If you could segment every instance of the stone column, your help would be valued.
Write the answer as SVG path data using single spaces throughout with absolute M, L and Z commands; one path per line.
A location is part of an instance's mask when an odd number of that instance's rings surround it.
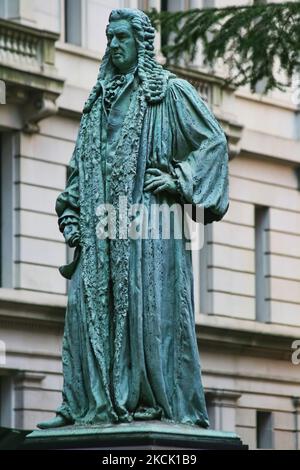
M 214 389 L 206 391 L 206 399 L 211 428 L 215 430 L 222 431 L 235 432 L 236 424 L 236 414 L 237 402 L 241 395 L 240 393 L 236 392 L 221 390 Z
M 36 414 L 32 412 L 32 408 L 37 409 L 41 409 L 43 400 L 46 394 L 42 389 L 42 383 L 46 376 L 42 373 L 27 371 L 17 373 L 14 381 L 15 385 L 14 389 L 15 393 L 15 427 L 18 429 L 22 429 L 29 430 L 35 428 L 36 418 Z

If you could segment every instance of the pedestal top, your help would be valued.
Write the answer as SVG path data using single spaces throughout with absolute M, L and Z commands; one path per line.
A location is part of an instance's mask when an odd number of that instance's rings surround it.
M 236 448 L 240 449 L 244 447 L 239 437 L 234 433 L 201 428 L 197 426 L 181 424 L 175 424 L 158 421 L 152 421 L 150 422 L 136 422 L 112 425 L 74 426 L 69 426 L 46 430 L 36 430 L 27 436 L 25 442 L 25 448 L 66 448 L 126 449 L 134 448 L 146 449 L 144 448 L 201 449 L 221 449 L 228 448 L 232 449 Z

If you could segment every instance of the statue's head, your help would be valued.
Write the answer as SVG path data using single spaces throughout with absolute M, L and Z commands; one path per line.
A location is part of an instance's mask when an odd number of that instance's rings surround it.
M 108 47 L 112 63 L 120 73 L 127 73 L 132 70 L 137 66 L 138 54 L 137 49 L 137 45 L 132 27 L 129 21 L 122 19 L 117 19 L 110 22 L 107 28 L 106 34 L 107 32 Z
M 88 111 L 99 94 L 100 88 L 99 82 L 104 79 L 109 78 L 118 73 L 128 73 L 137 67 L 137 73 L 143 88 L 144 93 L 148 102 L 155 103 L 161 101 L 165 95 L 167 85 L 168 75 L 161 65 L 156 62 L 154 48 L 155 31 L 148 16 L 140 10 L 124 8 L 111 11 L 109 22 L 106 31 L 108 43 L 105 54 L 103 58 L 97 82 L 85 106 L 85 111 Z
M 140 10 L 130 9 L 118 9 L 111 12 L 108 25 L 106 31 L 108 43 L 107 47 L 106 54 L 111 62 L 119 72 L 124 73 L 138 65 L 143 67 L 146 58 L 154 60 L 154 43 L 155 31 L 147 15 Z

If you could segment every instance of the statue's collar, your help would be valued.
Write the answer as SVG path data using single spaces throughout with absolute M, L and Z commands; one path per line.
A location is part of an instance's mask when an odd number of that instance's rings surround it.
M 107 83 L 110 83 L 116 80 L 120 80 L 128 83 L 129 82 L 133 81 L 133 80 L 136 75 L 137 70 L 137 66 L 135 66 L 135 67 L 125 74 L 116 73 L 107 77 L 106 77 L 101 80 L 101 84 L 102 84 L 104 88 Z
M 136 72 L 137 70 L 137 66 L 134 71 L 125 75 L 121 75 L 124 76 L 125 77 L 124 84 L 122 87 L 121 91 L 117 96 L 114 102 L 112 103 L 112 107 L 114 107 L 128 92 L 131 87 L 133 87 L 134 91 L 138 86 L 138 81 L 139 83 L 138 77 Z M 117 81 L 120 76 L 120 75 L 115 75 L 115 76 L 110 78 L 110 79 L 105 78 L 100 81 L 100 83 L 102 91 L 102 95 L 103 99 L 104 99 L 106 88 L 110 85 L 115 78 Z M 104 108 L 104 112 L 107 116 L 107 113 L 104 105 L 103 108 Z

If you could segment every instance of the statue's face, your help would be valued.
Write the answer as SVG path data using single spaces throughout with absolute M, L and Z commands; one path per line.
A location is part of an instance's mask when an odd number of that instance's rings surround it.
M 122 73 L 127 73 L 131 69 L 137 64 L 137 50 L 136 43 L 132 29 L 132 28 L 129 22 L 125 20 L 117 20 L 110 23 L 107 30 L 108 46 L 110 50 L 112 61 L 116 68 Z

